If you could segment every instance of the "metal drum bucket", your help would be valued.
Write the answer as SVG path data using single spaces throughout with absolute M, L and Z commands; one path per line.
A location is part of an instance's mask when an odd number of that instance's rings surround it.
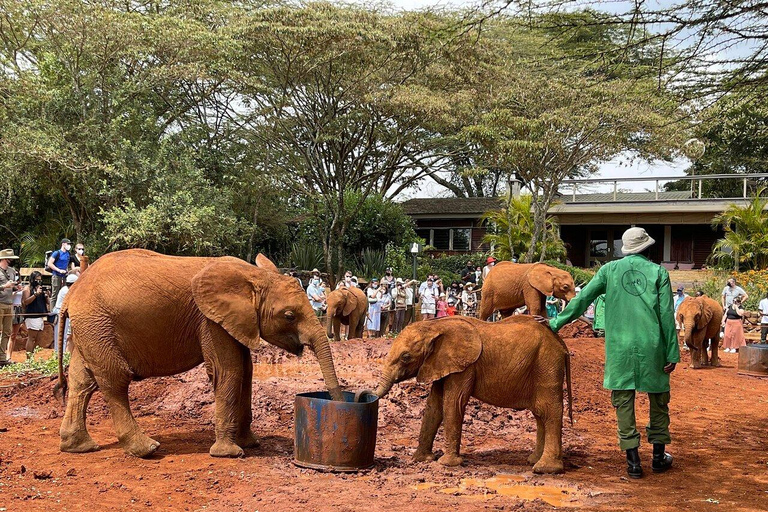
M 359 401 L 355 403 L 355 393 L 344 392 L 345 402 L 331 400 L 329 392 L 298 393 L 295 398 L 294 443 L 294 463 L 299 466 L 315 469 L 346 472 L 352 472 L 373 467 L 376 441 L 379 401 L 377 396 L 369 393 L 361 394 Z
M 739 348 L 738 371 L 739 374 L 762 377 L 768 377 L 768 344 L 751 344 Z

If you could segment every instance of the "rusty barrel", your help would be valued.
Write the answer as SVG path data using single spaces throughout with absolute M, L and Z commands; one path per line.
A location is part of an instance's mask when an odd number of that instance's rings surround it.
M 768 377 L 768 344 L 751 344 L 739 348 L 738 371 L 739 374 L 762 377 Z
M 373 467 L 376 440 L 379 398 L 372 394 L 362 394 L 359 402 L 355 402 L 355 393 L 344 392 L 345 402 L 333 401 L 328 392 L 310 392 L 297 394 L 295 398 L 294 441 L 294 461 L 296 465 L 315 469 L 337 471 L 355 471 Z

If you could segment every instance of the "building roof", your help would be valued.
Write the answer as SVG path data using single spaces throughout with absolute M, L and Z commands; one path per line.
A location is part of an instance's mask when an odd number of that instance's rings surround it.
M 486 197 L 458 198 L 452 197 L 450 198 L 417 198 L 408 200 L 402 203 L 403 208 L 405 213 L 409 215 L 431 215 L 458 214 L 475 215 L 479 216 L 489 211 L 500 208 L 503 204 L 502 198 Z

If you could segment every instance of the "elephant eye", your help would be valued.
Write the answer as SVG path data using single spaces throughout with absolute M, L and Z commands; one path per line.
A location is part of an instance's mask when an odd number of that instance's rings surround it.
M 401 359 L 403 362 L 407 362 L 411 360 L 411 356 L 410 354 L 406 352 L 401 355 Z
M 296 316 L 295 315 L 292 311 L 286 311 L 284 314 L 285 317 L 287 321 L 291 322 L 295 320 Z

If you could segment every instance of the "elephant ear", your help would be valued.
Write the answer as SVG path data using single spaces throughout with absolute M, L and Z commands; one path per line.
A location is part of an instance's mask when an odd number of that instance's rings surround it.
M 343 294 L 345 298 L 345 305 L 342 312 L 343 316 L 349 316 L 358 306 L 358 298 L 353 292 L 348 290 L 344 290 Z
M 711 320 L 713 315 L 713 311 L 709 308 L 705 307 L 704 301 L 699 301 L 699 305 L 700 311 L 699 320 L 696 325 L 697 329 L 704 329 L 708 325 Z
M 420 369 L 417 376 L 417 381 L 422 383 L 438 381 L 450 374 L 462 372 L 470 365 L 477 361 L 482 351 L 482 342 L 479 334 L 473 326 L 458 333 L 452 332 L 440 332 L 436 328 L 425 336 L 426 353 L 425 360 Z
M 260 343 L 259 319 L 258 315 L 260 295 L 256 293 L 251 278 L 241 269 L 223 262 L 211 262 L 192 278 L 192 292 L 195 303 L 203 314 L 212 321 L 218 324 L 239 342 L 254 350 Z
M 256 266 L 265 270 L 271 271 L 279 274 L 279 271 L 272 261 L 261 253 L 260 253 L 255 257 L 255 262 Z
M 529 272 L 528 277 L 529 282 L 533 287 L 546 296 L 550 296 L 554 294 L 554 277 L 549 267 L 543 264 L 535 264 Z

